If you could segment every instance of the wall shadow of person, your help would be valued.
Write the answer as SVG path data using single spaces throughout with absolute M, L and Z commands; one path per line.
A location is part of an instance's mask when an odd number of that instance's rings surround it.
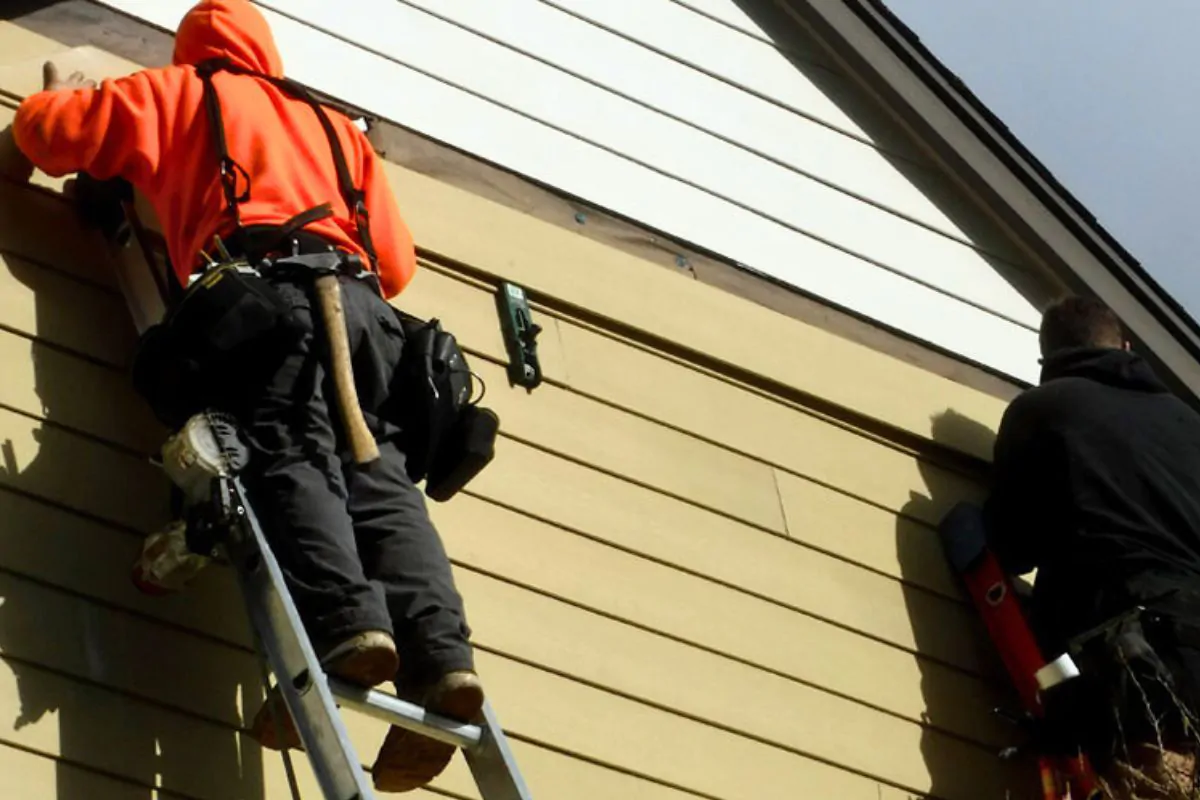
M 937 522 L 959 501 L 981 502 L 986 490 L 986 467 L 965 462 L 953 469 L 920 458 L 918 465 L 926 493 L 913 491 L 897 519 L 896 550 L 905 586 L 904 595 L 917 651 L 931 656 L 921 660 L 921 688 L 925 706 L 926 729 L 922 738 L 922 753 L 934 784 L 932 797 L 962 796 L 963 786 L 990 787 L 989 780 L 997 783 L 993 796 L 1019 798 L 1037 796 L 1037 774 L 1028 760 L 1001 761 L 999 751 L 1022 740 L 1020 731 L 993 713 L 994 708 L 1018 709 L 1017 699 L 983 625 L 946 560 L 936 529 Z M 989 452 L 996 435 L 991 429 L 950 409 L 933 417 L 931 430 L 934 441 L 960 449 L 966 443 L 973 452 Z M 988 776 L 965 774 L 948 749 L 946 732 L 966 738 L 982 751 L 995 771 Z M 959 598 L 958 623 L 950 630 L 943 623 L 949 595 Z M 937 654 L 958 653 L 958 661 L 977 664 L 979 672 L 967 671 L 939 660 Z M 973 689 L 964 697 L 963 680 L 969 681 Z
M 240 619 L 245 614 L 229 576 L 203 576 L 195 594 L 152 600 L 136 593 L 128 577 L 143 536 L 168 518 L 167 482 L 147 461 L 163 434 L 132 392 L 124 366 L 107 360 L 112 352 L 131 356 L 135 335 L 119 294 L 104 285 L 108 258 L 96 233 L 80 230 L 64 198 L 19 183 L 27 169 L 14 154 L 9 130 L 0 139 L 0 359 L 6 387 L 0 391 L 0 652 L 13 684 L 0 687 L 0 707 L 14 711 L 7 734 L 0 719 L 0 739 L 58 758 L 56 800 L 151 800 L 161 789 L 208 800 L 257 800 L 264 795 L 261 751 L 237 731 L 244 704 L 252 714 L 261 689 L 254 659 L 243 650 L 184 632 L 175 620 Z M 101 781 L 89 768 L 124 779 Z

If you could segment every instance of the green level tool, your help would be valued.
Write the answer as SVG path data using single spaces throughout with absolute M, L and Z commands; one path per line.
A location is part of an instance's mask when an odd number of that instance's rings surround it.
M 497 300 L 503 334 L 509 359 L 508 371 L 510 382 L 531 390 L 542 382 L 542 374 L 537 353 L 536 339 L 543 329 L 533 321 L 526 293 L 521 287 L 504 281 L 499 288 Z

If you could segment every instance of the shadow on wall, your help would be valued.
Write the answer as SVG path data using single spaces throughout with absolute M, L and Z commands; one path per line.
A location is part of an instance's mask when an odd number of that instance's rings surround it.
M 839 65 L 808 27 L 809 3 L 782 0 L 732 0 L 774 44 L 781 54 L 810 82 L 839 107 L 880 151 L 884 159 L 961 230 L 971 242 L 984 251 L 982 255 L 1003 277 L 1035 307 L 1042 308 L 1065 290 L 1065 286 L 1047 287 L 1047 275 L 1021 266 L 1029 260 L 999 228 L 997 224 L 941 171 L 933 166 L 929 156 L 906 129 L 900 124 Z
M 945 470 L 919 459 L 918 463 L 928 495 L 913 493 L 898 518 L 896 544 L 902 574 L 909 583 L 925 583 L 932 568 L 949 573 L 935 529 L 913 520 L 938 521 L 957 501 L 980 498 L 964 497 L 962 482 L 949 480 Z M 921 665 L 922 694 L 925 704 L 927 721 L 936 727 L 954 718 L 962 722 L 963 711 L 958 700 L 941 689 L 946 668 L 922 660 Z M 932 436 L 935 441 L 947 443 L 973 442 L 983 453 L 990 450 L 996 434 L 988 427 L 948 409 L 932 419 Z M 936 626 L 936 618 L 922 611 L 928 600 L 928 591 L 911 587 L 904 593 L 916 645 L 920 652 L 937 652 L 943 649 L 947 633 Z M 973 609 L 964 610 L 977 625 L 975 636 L 979 662 L 991 666 L 997 680 L 995 696 L 983 698 L 969 712 L 976 715 L 990 714 L 990 708 L 996 701 L 1014 709 L 1015 698 L 1002 677 L 1003 669 Z M 940 739 L 927 732 L 922 739 L 922 751 L 933 782 L 932 796 L 949 796 L 952 787 L 962 787 L 964 777 L 940 750 Z M 1003 797 L 1006 789 L 1012 797 L 1032 797 L 1036 775 L 1031 764 L 1002 765 L 999 759 L 1000 740 L 986 746 L 997 754 L 996 773 L 1001 781 L 1018 781 L 1021 785 L 986 787 L 995 791 L 991 796 Z M 1007 731 L 1002 722 L 992 720 L 974 720 L 974 726 L 994 731 L 1007 745 L 1019 742 L 1019 731 Z
M 166 514 L 166 486 L 134 451 L 73 433 L 84 419 L 93 434 L 140 427 L 114 417 L 139 412 L 119 390 L 127 379 L 119 368 L 101 365 L 55 345 L 88 337 L 133 342 L 132 328 L 112 331 L 114 315 L 100 312 L 122 300 L 66 271 L 36 261 L 38 249 L 51 262 L 61 258 L 63 237 L 83 237 L 62 199 L 21 186 L 9 130 L 0 135 L 0 298 L 0 327 L 28 328 L 30 302 L 36 317 L 35 342 L 0 330 L 6 341 L 4 375 L 11 389 L 0 397 L 0 647 L 6 669 L 0 669 L 0 740 L 59 758 L 56 800 L 148 800 L 160 796 L 152 786 L 205 800 L 256 800 L 264 795 L 261 754 L 235 730 L 243 698 L 258 697 L 258 673 L 247 655 L 155 621 L 153 617 L 204 619 L 206 614 L 227 615 L 241 603 L 211 589 L 203 609 L 188 606 L 189 596 L 151 600 L 137 593 L 129 581 L 129 569 L 145 533 Z M 94 264 L 79 264 L 78 275 L 108 268 L 100 251 Z M 32 388 L 37 401 L 9 411 L 6 398 L 26 398 Z M 100 770 L 125 781 L 99 781 L 94 773 L 70 765 Z

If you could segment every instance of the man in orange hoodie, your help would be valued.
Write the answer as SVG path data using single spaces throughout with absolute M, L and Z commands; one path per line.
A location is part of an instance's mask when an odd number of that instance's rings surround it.
M 324 358 L 320 315 L 313 315 L 312 280 L 282 271 L 247 277 L 280 298 L 296 334 L 269 369 L 242 369 L 218 376 L 220 407 L 239 418 L 252 454 L 243 477 L 320 658 L 330 672 L 369 687 L 394 678 L 399 693 L 448 716 L 469 719 L 480 711 L 484 697 L 473 667 L 468 625 L 443 546 L 428 517 L 424 499 L 407 475 L 397 427 L 381 417 L 401 355 L 403 332 L 386 300 L 403 290 L 416 269 L 414 247 L 378 159 L 363 134 L 343 115 L 329 111 L 324 121 L 314 105 L 281 88 L 282 64 L 265 18 L 246 0 L 203 0 L 188 13 L 177 31 L 173 65 L 94 85 L 76 76 L 62 83 L 48 67 L 47 90 L 24 101 L 13 124 L 16 143 L 36 167 L 54 176 L 83 171 L 97 179 L 123 178 L 146 196 L 159 215 L 180 290 L 207 264 L 226 258 L 207 249 L 218 235 L 253 266 L 266 257 L 335 251 L 369 261 L 370 269 L 356 276 L 339 276 L 359 398 L 382 457 L 366 465 L 353 463 L 326 398 L 333 396 Z M 422 785 L 440 773 L 453 754 L 452 747 L 393 728 L 372 768 L 377 789 L 400 792 Z M 262 710 L 254 726 L 264 740 L 276 729 Z M 224 59 L 222 70 L 198 69 L 215 59 Z

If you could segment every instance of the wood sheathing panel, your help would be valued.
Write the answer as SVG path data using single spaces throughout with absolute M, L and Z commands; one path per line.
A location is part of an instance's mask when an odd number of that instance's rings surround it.
M 951 503 L 979 496 L 983 458 L 1001 407 L 997 400 L 393 164 L 392 180 L 422 248 L 426 267 L 400 302 L 413 313 L 440 316 L 466 346 L 504 423 L 496 460 L 462 497 L 432 510 L 451 554 L 479 648 L 479 667 L 537 797 L 758 800 L 926 795 L 958 800 L 1025 789 L 1026 769 L 1001 765 L 992 753 L 1008 739 L 988 713 L 1003 697 L 996 666 L 940 557 L 932 526 Z M 7 133 L 0 143 L 0 444 L 0 722 L 0 790 L 6 798 L 123 798 L 162 796 L 219 800 L 287 796 L 279 762 L 240 734 L 259 697 L 256 667 L 230 575 L 214 567 L 184 596 L 152 601 L 134 592 L 126 576 L 141 537 L 166 518 L 165 484 L 147 459 L 164 436 L 124 379 L 134 337 L 100 242 L 77 227 L 57 180 L 22 174 Z M 532 394 L 506 386 L 503 349 L 491 294 L 500 277 L 529 285 L 537 302 L 547 383 Z M 129 66 L 92 48 L 75 49 L 0 23 L 0 87 L 0 128 L 9 125 L 16 100 L 36 87 L 42 58 L 118 75 Z M 478 796 L 460 758 L 434 788 L 461 797 Z M 368 763 L 383 730 L 356 717 L 350 729 Z

